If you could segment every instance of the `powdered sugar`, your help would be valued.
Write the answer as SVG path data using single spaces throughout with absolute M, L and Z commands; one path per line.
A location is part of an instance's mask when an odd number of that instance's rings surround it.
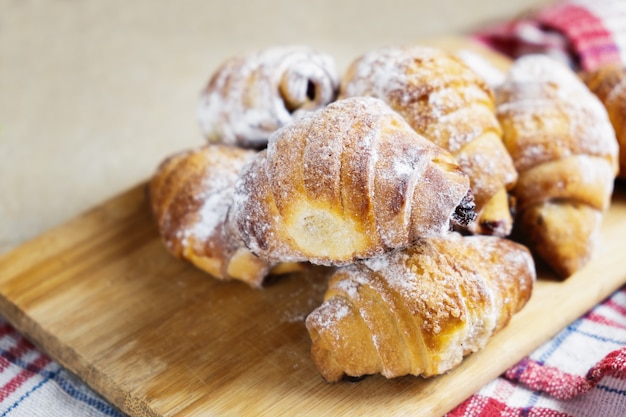
M 419 240 L 414 246 L 338 269 L 331 279 L 326 301 L 307 318 L 307 327 L 312 336 L 314 347 L 314 360 L 320 346 L 324 348 L 322 367 L 325 372 L 331 364 L 341 370 L 348 366 L 352 375 L 359 375 L 359 363 L 354 362 L 354 357 L 363 357 L 364 372 L 372 373 L 372 362 L 377 364 L 375 370 L 390 378 L 408 373 L 430 375 L 445 372 L 460 363 L 464 355 L 482 349 L 492 334 L 507 322 L 527 301 L 535 278 L 535 272 L 530 253 L 522 246 L 507 240 L 491 236 L 463 237 L 455 232 L 447 235 Z M 348 313 L 361 319 L 342 321 Z M 375 347 L 376 351 L 364 351 L 370 344 Z
M 322 107 L 335 98 L 339 83 L 337 71 L 331 57 L 302 46 L 288 46 L 263 49 L 240 57 L 234 57 L 224 63 L 216 72 L 201 97 L 197 112 L 198 121 L 203 132 L 210 141 L 256 148 L 265 146 L 269 135 L 277 129 L 289 122 L 303 112 Z
M 455 162 L 449 154 L 419 135 L 395 112 L 381 100 L 369 97 L 356 97 L 337 101 L 320 110 L 310 113 L 280 129 L 270 136 L 267 151 L 243 175 L 236 192 L 233 215 L 249 247 L 261 257 L 281 261 L 303 260 L 326 265 L 340 265 L 410 244 L 416 236 L 423 234 L 437 234 L 450 227 L 450 216 L 467 192 L 469 183 L 466 177 L 455 168 Z M 257 225 L 246 219 L 250 214 L 255 218 Z
M 336 297 L 324 303 L 307 316 L 306 323 L 309 332 L 322 333 L 330 335 L 336 340 L 343 339 L 344 335 L 337 330 L 341 327 L 337 325 L 350 314 L 352 307 L 348 300 L 341 297 Z
M 442 50 L 422 46 L 385 47 L 369 52 L 354 61 L 343 81 L 340 97 L 369 96 L 380 98 L 401 115 L 419 134 L 452 153 L 455 157 L 470 161 L 477 151 L 466 146 L 474 141 L 480 143 L 486 133 L 499 134 L 500 127 L 494 113 L 493 93 L 483 80 L 457 57 Z M 517 179 L 517 173 L 503 144 L 499 141 L 489 141 L 489 146 L 481 146 L 480 150 L 488 153 L 490 158 L 498 159 L 498 163 L 483 166 L 480 170 L 460 164 L 472 182 L 472 192 L 476 199 L 476 209 L 479 213 L 485 204 L 500 190 L 508 188 Z M 503 219 L 509 220 L 508 210 L 502 210 Z M 505 221 L 499 218 L 487 219 L 492 222 Z M 463 154 L 468 147 L 467 155 Z
M 348 299 L 353 300 L 358 300 L 360 297 L 358 290 L 360 284 L 357 279 L 359 272 L 352 269 L 346 267 L 341 273 L 348 275 L 352 278 L 334 281 L 333 289 L 341 291 Z
M 226 178 L 221 176 L 215 176 L 206 181 L 203 188 L 206 190 L 197 196 L 203 202 L 197 214 L 197 220 L 184 229 L 183 234 L 183 246 L 186 246 L 189 238 L 192 237 L 195 241 L 204 242 L 211 237 L 219 225 L 223 224 L 232 200 L 232 178 L 230 181 Z
M 505 77 L 505 72 L 493 64 L 483 56 L 475 52 L 464 49 L 456 52 L 456 55 L 467 65 L 480 76 L 484 79 L 491 88 L 495 88 L 503 82 Z
M 221 228 L 225 223 L 228 211 L 233 203 L 234 187 L 240 171 L 247 161 L 256 154 L 252 151 L 248 151 L 241 149 L 233 149 L 216 145 L 210 145 L 197 151 L 204 152 L 208 161 L 200 178 L 201 182 L 197 190 L 191 197 L 201 203 L 195 213 L 189 217 L 193 220 L 188 222 L 183 230 L 181 238 L 183 247 L 187 246 L 192 241 L 202 244 L 215 237 L 215 233 L 221 233 Z
M 597 97 L 593 95 L 573 71 L 558 61 L 542 55 L 528 55 L 519 59 L 513 64 L 505 82 L 497 91 L 499 117 L 509 121 L 521 133 L 522 147 L 518 143 L 514 156 L 518 170 L 524 171 L 534 164 L 573 154 L 587 154 L 606 157 L 611 160 L 616 161 L 618 150 L 617 140 L 606 110 Z
M 619 82 L 610 89 L 610 91 L 606 97 L 606 106 L 617 106 L 619 109 L 620 102 L 626 95 L 626 76 L 624 76 L 626 73 L 626 68 L 620 68 L 621 72 L 621 77 Z M 621 103 L 623 104 L 623 100 Z

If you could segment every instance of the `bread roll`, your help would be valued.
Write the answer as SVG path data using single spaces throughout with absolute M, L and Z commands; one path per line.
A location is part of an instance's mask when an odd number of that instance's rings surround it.
M 254 287 L 260 287 L 267 275 L 271 273 L 277 265 L 261 260 L 250 252 L 243 244 L 239 236 L 227 227 L 226 220 L 227 214 L 232 204 L 235 181 L 245 163 L 255 156 L 256 152 L 225 145 L 211 144 L 171 155 L 162 162 L 151 179 L 148 190 L 151 208 L 160 234 L 168 250 L 177 257 L 188 261 L 214 277 L 223 280 L 234 279 L 242 281 Z M 299 265 L 280 265 L 280 271 L 289 272 L 300 269 Z
M 544 55 L 528 55 L 514 62 L 505 81 L 497 90 L 497 114 L 504 132 L 504 142 L 512 156 L 519 174 L 519 180 L 513 192 L 517 203 L 516 227 L 534 252 L 546 261 L 560 278 L 567 278 L 585 265 L 591 258 L 597 243 L 603 213 L 609 206 L 617 169 L 618 148 L 615 134 L 605 109 L 572 70 L 555 60 Z
M 305 112 L 321 108 L 336 98 L 339 82 L 339 78 L 334 61 L 329 55 L 318 52 L 306 46 L 295 45 L 293 46 L 278 46 L 257 50 L 244 55 L 233 57 L 224 62 L 212 76 L 201 97 L 197 113 L 200 128 L 210 143 L 223 143 L 248 148 L 260 149 L 266 146 L 269 135 L 280 127 L 288 123 Z
M 495 116 L 493 92 L 483 79 L 457 57 L 440 49 L 420 46 L 385 47 L 366 53 L 353 62 L 342 80 L 340 97 L 370 96 L 382 99 L 393 109 L 403 116 L 418 133 L 447 150 L 455 157 L 462 169 L 469 177 L 476 205 L 477 219 L 469 229 L 472 233 L 491 234 L 502 236 L 508 235 L 512 228 L 512 219 L 508 196 L 517 179 L 517 173 L 501 139 L 501 129 Z
M 495 236 L 467 236 L 453 233 L 421 239 L 409 248 L 340 268 L 331 278 L 323 303 L 306 318 L 306 326 L 312 340 L 312 358 L 324 378 L 330 382 L 337 381 L 345 375 L 355 377 L 379 373 L 388 378 L 410 375 L 434 376 L 448 371 L 461 363 L 465 355 L 483 349 L 493 335 L 508 324 L 512 316 L 525 305 L 531 294 L 536 275 L 532 257 L 524 246 Z
M 278 262 L 309 262 L 325 265 L 339 265 L 380 254 L 395 248 L 408 246 L 419 237 L 440 234 L 448 231 L 454 222 L 467 222 L 473 219 L 473 204 L 469 190 L 469 180 L 449 153 L 416 133 L 399 115 L 379 99 L 360 97 L 336 101 L 322 109 L 304 116 L 274 133 L 270 138 L 267 150 L 260 153 L 243 171 L 237 182 L 231 220 L 248 248 L 263 259 Z

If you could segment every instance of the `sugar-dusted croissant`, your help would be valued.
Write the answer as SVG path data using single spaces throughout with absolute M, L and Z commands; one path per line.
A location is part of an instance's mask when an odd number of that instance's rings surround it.
M 603 106 L 572 70 L 555 60 L 543 55 L 528 55 L 514 62 L 505 81 L 497 90 L 497 113 L 504 132 L 503 138 L 519 173 L 519 180 L 514 190 L 517 207 L 516 226 L 533 251 L 546 261 L 561 278 L 566 278 L 586 264 L 592 256 L 597 240 L 603 212 L 609 205 L 616 173 L 618 148 L 614 131 Z
M 619 146 L 619 171 L 618 176 L 626 180 L 626 66 L 619 64 L 613 64 L 604 66 L 592 71 L 587 71 L 580 74 L 581 78 L 592 92 L 596 95 L 606 108 L 611 122 L 615 131 Z
M 459 365 L 465 355 L 482 349 L 494 333 L 507 325 L 513 315 L 521 309 L 530 297 L 536 276 L 533 260 L 526 247 L 506 239 L 494 236 L 462 236 L 456 233 L 421 239 L 409 248 L 339 268 L 332 276 L 323 303 L 306 318 L 306 326 L 312 340 L 311 353 L 315 364 L 325 379 L 332 382 L 341 379 L 343 375 L 355 377 L 379 373 L 388 378 L 410 375 L 432 376 L 443 373 Z
M 213 75 L 201 96 L 197 114 L 201 129 L 209 141 L 237 145 L 242 147 L 259 149 L 265 147 L 269 134 L 304 112 L 322 107 L 336 98 L 339 82 L 339 78 L 334 61 L 330 56 L 304 46 L 295 45 L 270 47 L 232 58 L 223 63 Z
M 447 232 L 454 221 L 469 221 L 473 219 L 473 205 L 468 180 L 449 153 L 419 135 L 395 112 L 382 101 L 374 98 L 358 97 L 333 102 L 324 109 L 308 114 L 277 131 L 270 138 L 267 149 L 244 168 L 237 184 L 231 217 L 247 247 L 263 259 L 285 262 L 309 261 L 316 264 L 335 265 L 348 263 L 411 244 L 417 237 Z
M 372 96 L 382 99 L 403 116 L 416 131 L 453 154 L 464 172 L 469 176 L 478 215 L 477 220 L 470 228 L 473 233 L 490 234 L 505 236 L 511 232 L 512 222 L 507 191 L 513 187 L 518 176 L 501 139 L 501 129 L 495 116 L 493 92 L 483 79 L 457 57 L 436 48 L 417 46 L 402 47 L 389 47 L 371 51 L 356 59 L 349 68 L 342 81 L 340 97 L 361 96 Z
M 242 166 L 256 154 L 256 152 L 225 145 L 212 144 L 172 155 L 162 162 L 149 183 L 148 192 L 151 207 L 161 236 L 168 250 L 179 258 L 187 260 L 218 279 L 235 279 L 243 281 L 254 287 L 259 287 L 275 265 L 261 260 L 248 251 L 236 234 L 227 227 L 225 221 L 227 212 L 232 204 L 234 185 Z M 278 267 L 284 272 L 297 269 L 297 265 L 285 265 Z

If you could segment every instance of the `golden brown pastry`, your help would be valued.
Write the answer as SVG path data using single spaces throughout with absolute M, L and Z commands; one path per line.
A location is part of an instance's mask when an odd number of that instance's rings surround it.
M 168 250 L 179 258 L 187 260 L 218 279 L 234 279 L 243 281 L 254 287 L 259 287 L 275 265 L 261 260 L 247 250 L 237 235 L 225 225 L 226 215 L 232 203 L 234 185 L 242 166 L 254 156 L 257 152 L 224 145 L 213 144 L 178 153 L 169 157 L 161 163 L 151 180 L 148 188 L 151 207 L 161 236 Z M 283 273 L 297 269 L 297 265 L 279 265 Z
M 331 57 L 304 46 L 277 46 L 258 50 L 244 55 L 231 58 L 222 64 L 212 76 L 201 96 L 197 114 L 201 129 L 209 141 L 237 145 L 242 147 L 259 149 L 265 147 L 269 135 L 277 129 L 305 112 L 322 107 L 336 98 L 339 82 L 338 76 L 334 61 Z
M 530 55 L 516 61 L 511 68 L 504 83 L 497 90 L 497 113 L 504 132 L 503 138 L 519 173 L 519 180 L 514 192 L 517 203 L 516 227 L 532 249 L 562 278 L 568 277 L 587 263 L 592 256 L 597 240 L 603 212 L 609 205 L 616 173 L 618 148 L 614 132 L 604 108 L 573 71 L 548 56 Z
M 236 188 L 231 220 L 249 249 L 263 259 L 284 262 L 309 261 L 316 264 L 337 265 L 380 254 L 395 248 L 408 246 L 419 237 L 447 232 L 454 221 L 469 221 L 473 219 L 473 209 L 467 176 L 463 175 L 452 155 L 413 131 L 405 120 L 378 98 L 357 97 L 334 102 L 323 109 L 308 114 L 277 131 L 270 138 L 268 147 L 243 170 Z
M 607 110 L 611 122 L 614 128 L 620 149 L 619 156 L 619 171 L 618 176 L 621 178 L 626 178 L 626 66 L 619 64 L 605 65 L 594 71 L 588 71 L 580 74 L 582 79 L 588 87 L 600 100 Z
M 476 222 L 471 225 L 470 232 L 506 236 L 511 232 L 512 222 L 507 191 L 513 187 L 517 178 L 517 173 L 501 139 L 501 130 L 494 113 L 494 101 L 493 92 L 486 82 L 456 56 L 435 48 L 419 46 L 381 48 L 365 54 L 353 62 L 342 80 L 340 97 L 371 96 L 382 99 L 403 116 L 417 132 L 452 153 L 465 173 L 469 176 L 478 215 Z
M 505 70 L 501 69 L 504 67 L 508 67 L 509 60 L 502 55 L 496 53 L 492 55 L 491 50 L 478 52 L 468 49 L 461 49 L 454 52 L 454 55 L 460 59 L 478 75 L 483 79 L 492 90 L 498 87 L 503 82 L 505 75 Z M 489 58 L 484 54 L 490 53 Z M 501 62 L 502 63 L 497 63 L 496 59 Z
M 355 377 L 379 373 L 388 378 L 410 375 L 432 376 L 443 373 L 459 365 L 465 355 L 482 349 L 494 333 L 506 326 L 513 315 L 521 309 L 530 297 L 535 279 L 535 267 L 530 253 L 524 246 L 496 236 L 462 236 L 456 233 L 421 239 L 410 248 L 339 268 L 330 280 L 323 304 L 306 317 L 306 326 L 312 340 L 311 352 L 315 364 L 325 379 L 332 382 L 341 379 L 343 375 Z

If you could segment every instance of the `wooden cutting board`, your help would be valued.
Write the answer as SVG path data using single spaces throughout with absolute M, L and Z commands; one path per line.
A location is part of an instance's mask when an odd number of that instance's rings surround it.
M 604 220 L 601 243 L 591 264 L 565 282 L 554 281 L 548 272 L 541 270 L 531 301 L 502 332 L 493 338 L 485 350 L 467 357 L 460 367 L 443 376 L 433 378 L 405 377 L 389 380 L 375 375 L 356 382 L 326 383 L 314 367 L 309 356 L 310 340 L 304 325 L 304 317 L 321 302 L 329 270 L 315 268 L 274 281 L 259 291 L 237 282 L 220 282 L 168 254 L 157 235 L 145 198 L 145 183 L 140 185 L 0 257 L 0 313 L 43 350 L 89 384 L 94 389 L 131 416 L 325 415 L 390 415 L 434 416 L 446 413 L 626 282 L 623 242 L 626 235 L 626 191 L 618 185 L 612 205 Z

